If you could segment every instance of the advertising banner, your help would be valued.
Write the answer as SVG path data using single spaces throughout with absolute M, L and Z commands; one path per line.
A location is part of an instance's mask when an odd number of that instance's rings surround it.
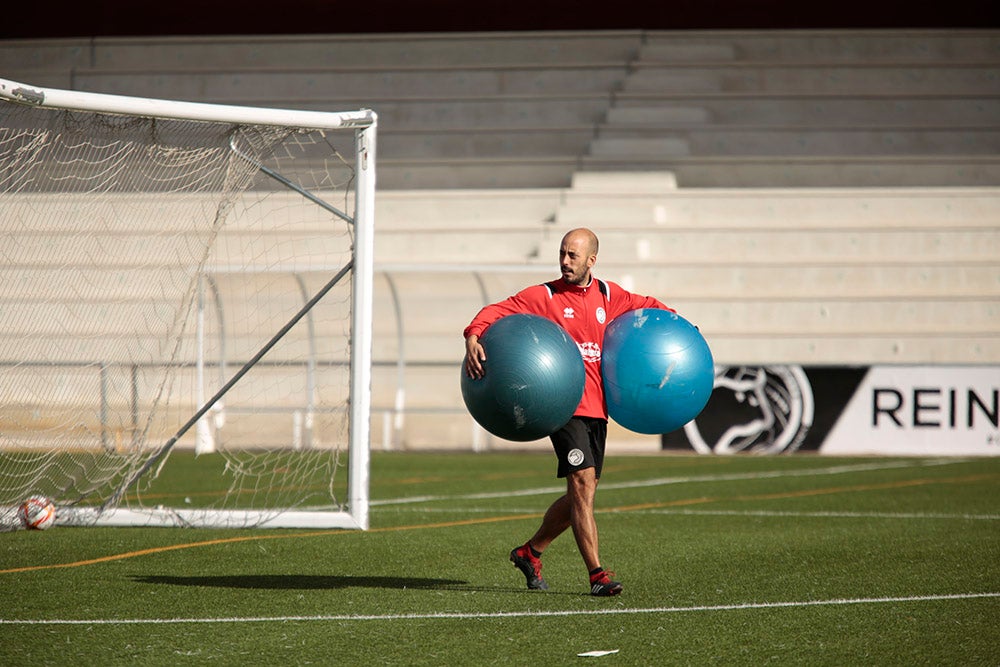
M 832 455 L 970 456 L 1000 456 L 1000 366 L 875 366 L 857 367 L 784 365 L 758 366 L 717 366 L 714 391 L 704 411 L 684 428 L 662 436 L 663 449 L 690 450 L 706 454 L 729 454 L 733 453 L 776 454 L 809 451 Z

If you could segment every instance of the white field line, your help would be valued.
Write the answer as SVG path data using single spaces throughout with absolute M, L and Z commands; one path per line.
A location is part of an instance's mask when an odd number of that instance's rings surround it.
M 676 607 L 628 608 L 609 608 L 582 610 L 493 612 L 488 613 L 444 612 L 417 614 L 282 616 L 260 617 L 169 618 L 151 619 L 0 619 L 0 625 L 136 625 L 185 624 L 260 623 L 384 621 L 453 619 L 458 620 L 560 617 L 618 615 L 645 615 L 756 610 L 873 604 L 899 604 L 944 601 L 953 601 L 992 598 L 1000 598 L 1000 592 L 970 593 L 891 597 L 815 600 L 776 602 L 755 602 L 715 605 Z
M 759 517 L 794 518 L 798 517 L 809 518 L 835 518 L 894 519 L 933 520 L 937 519 L 946 520 L 993 521 L 1000 520 L 1000 514 L 963 514 L 900 512 L 858 512 L 836 511 L 747 511 L 701 510 L 649 509 L 632 511 L 629 513 L 646 514 L 705 515 Z
M 600 486 L 601 491 L 663 486 L 677 484 L 752 480 L 835 475 L 869 471 L 949 465 L 967 461 L 963 459 L 937 459 L 926 461 L 895 461 L 833 466 L 802 470 L 783 470 L 728 474 L 670 477 L 624 482 L 602 482 Z M 478 500 L 546 495 L 565 492 L 565 486 L 551 486 L 540 488 L 483 493 L 455 495 L 431 495 L 413 496 L 390 499 L 372 500 L 369 505 L 373 507 L 424 503 L 439 501 Z
M 703 510 L 666 508 L 618 510 L 616 509 L 602 510 L 598 508 L 597 513 L 659 514 L 668 515 L 695 516 L 699 515 L 774 518 L 828 518 L 905 520 L 1000 521 L 1000 514 L 965 514 L 902 512 L 859 512 L 837 511 L 766 511 L 744 510 Z M 538 508 L 513 508 L 507 509 L 458 507 L 460 508 L 405 508 L 397 511 L 427 514 L 471 514 L 478 513 L 519 515 L 538 512 Z

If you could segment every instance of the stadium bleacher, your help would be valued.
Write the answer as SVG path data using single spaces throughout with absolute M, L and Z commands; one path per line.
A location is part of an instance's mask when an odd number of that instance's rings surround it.
M 395 304 L 403 316 L 408 416 L 403 433 L 383 434 L 377 418 L 374 437 L 406 447 L 467 446 L 473 428 L 464 420 L 457 379 L 462 329 L 479 305 L 554 275 L 560 235 L 577 225 L 591 226 L 603 239 L 598 275 L 663 298 L 701 326 L 720 363 L 864 364 L 869 363 L 996 363 L 1000 354 L 1000 30 L 825 30 L 821 31 L 641 31 L 17 40 L 0 41 L 0 69 L 5 77 L 34 85 L 193 101 L 332 110 L 369 106 L 379 114 L 376 325 L 375 408 L 391 411 L 398 389 Z

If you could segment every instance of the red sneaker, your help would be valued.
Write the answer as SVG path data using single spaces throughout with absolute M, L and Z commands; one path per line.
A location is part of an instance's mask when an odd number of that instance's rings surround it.
M 525 575 L 528 590 L 547 590 L 548 586 L 542 577 L 541 573 L 542 567 L 541 560 L 533 555 L 529 546 L 526 544 L 514 549 L 510 552 L 510 559 L 519 570 Z
M 610 579 L 615 576 L 613 572 L 609 572 L 604 569 L 599 572 L 590 576 L 591 592 L 591 596 L 612 596 L 620 594 L 623 588 L 621 583 Z

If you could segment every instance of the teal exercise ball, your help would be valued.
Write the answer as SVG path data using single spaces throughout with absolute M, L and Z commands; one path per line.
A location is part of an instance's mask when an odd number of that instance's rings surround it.
M 578 406 L 583 394 L 585 373 L 581 354 L 577 345 L 560 325 L 542 317 L 528 314 L 515 314 L 501 318 L 488 327 L 479 340 L 485 351 L 484 376 L 478 379 L 469 378 L 463 370 L 461 376 L 461 391 L 467 409 L 478 424 L 497 437 L 514 441 L 531 441 L 549 436 L 568 422 Z
M 609 416 L 626 429 L 642 434 L 663 434 L 677 429 L 695 418 L 707 404 L 714 386 L 714 363 L 709 345 L 696 327 L 679 315 L 663 309 L 638 309 L 620 315 L 609 324 L 605 332 L 602 354 L 602 377 Z

